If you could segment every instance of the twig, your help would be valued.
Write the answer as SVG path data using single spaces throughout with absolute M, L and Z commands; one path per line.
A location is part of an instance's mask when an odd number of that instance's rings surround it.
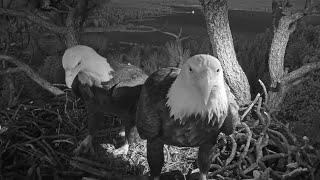
M 259 97 L 258 106 L 256 112 L 256 113 L 261 123 L 265 123 L 265 120 L 261 113 L 261 109 L 262 99 L 263 98 Z
M 246 123 L 242 122 L 241 124 L 244 128 L 245 126 L 245 128 L 247 132 L 247 138 L 246 145 L 241 155 L 240 156 L 241 161 L 243 158 L 244 160 L 244 158 L 247 154 L 249 149 L 252 136 L 252 133 L 250 129 Z
M 46 136 L 44 135 L 36 138 L 30 137 L 28 138 L 32 140 L 30 140 L 22 143 L 11 145 L 13 146 L 8 147 L 8 149 L 19 146 L 32 143 L 33 142 L 40 141 L 38 140 L 45 139 L 54 139 L 63 137 L 72 138 L 73 138 L 73 136 L 65 134 L 60 134 L 58 135 L 50 135 Z
M 217 164 L 210 164 L 210 168 L 219 169 L 223 167 Z
M 267 130 L 272 133 L 277 135 L 277 136 L 281 137 L 282 141 L 286 144 L 288 156 L 288 162 L 287 162 L 288 164 L 291 163 L 292 159 L 291 154 L 291 149 L 289 144 L 287 140 L 283 134 L 277 131 L 270 129 Z
M 266 134 L 267 130 L 268 130 L 271 123 L 271 119 L 270 115 L 266 112 L 264 110 L 264 113 L 267 117 L 266 121 L 267 119 L 266 124 L 262 132 L 262 134 Z
M 241 117 L 241 122 L 243 120 L 246 115 L 247 115 L 254 105 L 258 100 L 260 96 L 260 93 L 258 93 L 255 98 L 247 109 Z
M 54 159 L 51 152 L 48 148 L 49 147 L 47 147 L 40 141 L 35 142 L 43 149 L 44 149 L 45 152 L 47 156 L 46 156 L 48 160 L 49 164 L 50 162 L 55 168 L 57 164 L 56 159 Z
M 217 174 L 223 173 L 224 171 L 233 169 L 237 167 L 238 167 L 238 163 L 236 163 L 231 165 L 230 165 L 222 167 L 223 168 L 218 169 L 211 173 L 208 173 L 208 176 L 211 177 L 216 175 Z
M 19 111 L 22 106 L 22 104 L 20 104 L 17 109 L 16 108 L 14 115 L 10 118 L 13 120 L 15 120 Z
M 229 136 L 232 142 L 232 150 L 230 155 L 226 161 L 225 162 L 225 166 L 226 166 L 230 163 L 232 163 L 230 162 L 234 159 L 235 153 L 236 155 L 237 144 L 234 138 L 233 139 L 233 135 L 231 135 Z
M 256 146 L 256 162 L 258 162 L 261 158 L 263 156 L 262 151 L 262 147 L 261 143 L 262 145 L 263 135 L 260 135 L 260 136 L 255 144 Z
M 258 167 L 258 165 L 259 164 L 255 163 L 253 164 L 242 172 L 245 174 L 247 174 L 252 171 Z
M 53 148 L 52 148 L 43 138 L 41 142 L 45 145 L 46 145 L 49 151 L 47 151 L 51 153 L 51 155 L 61 169 L 63 166 L 59 160 Z
M 267 105 L 268 99 L 268 95 L 266 87 L 264 83 L 259 79 L 260 80 L 258 80 L 263 89 L 265 98 L 265 102 L 264 100 L 265 103 L 263 104 Z
M 79 162 L 89 164 L 87 165 L 95 166 L 95 167 L 104 169 L 111 168 L 105 164 L 100 163 L 87 159 L 86 159 L 82 157 L 73 157 L 72 159 Z
M 34 108 L 39 110 L 43 110 L 54 114 L 58 117 L 59 121 L 62 122 L 62 118 L 60 114 L 57 112 L 53 111 L 49 109 L 38 107 L 39 106 L 30 105 L 20 104 L 24 107 L 29 108 Z
M 307 168 L 302 168 L 300 167 L 292 171 L 287 174 L 282 175 L 282 178 L 285 179 L 291 179 L 300 175 L 309 171 L 308 170 Z

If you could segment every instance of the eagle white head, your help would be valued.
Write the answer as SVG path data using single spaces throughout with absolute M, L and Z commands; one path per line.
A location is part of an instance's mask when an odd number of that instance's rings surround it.
M 182 120 L 184 117 L 192 115 L 200 115 L 203 117 L 208 117 L 209 122 L 215 114 L 219 120 L 221 116 L 227 115 L 228 107 L 228 98 L 223 74 L 223 70 L 221 65 L 218 59 L 210 55 L 200 54 L 201 55 L 196 55 L 188 59 L 183 65 L 179 74 L 169 90 L 167 95 L 168 99 L 167 104 L 170 108 L 170 115 L 174 117 L 174 119 L 178 119 Z
M 87 84 L 91 86 L 93 85 L 101 87 L 101 82 L 105 81 L 109 81 L 113 76 L 109 73 L 114 70 L 112 68 L 104 57 L 100 56 L 96 51 L 91 48 L 87 46 L 81 45 L 76 45 L 66 50 L 62 58 L 62 64 L 65 71 L 65 78 L 66 84 L 70 89 L 76 76 L 78 75 L 79 81 L 83 84 Z

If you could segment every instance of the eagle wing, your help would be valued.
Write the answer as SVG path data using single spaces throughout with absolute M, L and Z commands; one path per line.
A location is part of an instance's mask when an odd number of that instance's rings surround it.
M 181 69 L 171 67 L 169 68 L 162 68 L 155 72 L 150 75 L 143 85 L 138 103 L 136 119 L 137 123 L 137 127 L 139 134 L 142 139 L 148 139 L 152 138 L 160 134 L 162 123 L 162 114 L 168 114 L 168 109 L 166 105 L 167 97 L 166 97 L 169 89 L 179 73 Z M 163 116 L 166 117 L 166 115 Z
M 144 83 L 148 76 L 139 68 L 135 66 L 131 65 L 129 65 L 121 64 L 121 66 L 117 66 L 111 73 L 113 77 L 113 78 L 106 82 L 103 82 L 101 83 L 105 89 L 109 89 L 114 86 L 120 87 L 124 86 L 131 87 L 138 85 L 140 85 Z
M 144 84 L 144 83 L 148 76 L 139 68 L 135 66 L 122 64 L 121 66 L 117 68 L 113 73 L 112 71 L 113 78 L 106 82 L 101 83 L 104 89 L 109 90 L 112 88 L 111 93 L 113 98 L 124 97 L 139 94 L 141 89 L 141 85 Z M 133 87 L 132 89 L 129 87 Z
M 240 123 L 239 111 L 239 107 L 236 101 L 234 96 L 231 91 L 228 85 L 226 84 L 225 84 L 228 97 L 229 105 L 229 106 L 228 110 L 227 115 L 221 128 L 220 129 L 224 134 L 229 135 L 233 133 L 236 126 L 236 125 Z

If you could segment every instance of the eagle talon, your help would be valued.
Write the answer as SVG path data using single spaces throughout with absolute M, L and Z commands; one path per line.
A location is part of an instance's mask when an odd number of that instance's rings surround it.
M 92 135 L 88 135 L 81 143 L 74 151 L 74 153 L 77 157 L 78 156 L 81 154 L 87 154 L 94 155 L 95 153 L 92 143 Z

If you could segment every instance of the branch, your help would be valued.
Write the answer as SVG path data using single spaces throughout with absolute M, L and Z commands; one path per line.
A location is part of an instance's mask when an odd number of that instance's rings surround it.
M 12 74 L 15 73 L 23 71 L 21 68 L 17 67 L 15 68 L 9 68 L 5 70 L 1 71 L 0 70 L 0 75 Z
M 292 13 L 287 16 L 291 19 L 291 22 L 295 22 L 303 17 L 307 15 L 311 15 L 320 14 L 320 3 L 314 6 L 311 5 L 313 4 L 312 0 L 306 0 L 304 10 L 298 11 L 296 13 Z
M 64 92 L 58 88 L 57 88 L 53 86 L 47 81 L 45 80 L 41 77 L 31 68 L 26 64 L 18 60 L 13 57 L 8 56 L 4 55 L 0 55 L 0 60 L 4 60 L 14 64 L 20 69 L 27 74 L 30 78 L 36 82 L 42 87 L 56 96 L 64 94 Z
M 139 26 L 142 28 L 148 28 L 152 30 L 149 32 L 159 32 L 173 37 L 177 40 L 183 41 L 184 40 L 190 38 L 190 36 L 182 37 L 181 39 L 182 32 L 182 28 L 180 28 L 179 33 L 178 35 L 175 34 L 170 32 L 164 31 L 163 30 L 148 26 Z
M 54 7 L 49 7 L 45 9 L 48 10 L 52 10 L 59 13 L 68 13 L 68 11 L 60 10 Z
M 289 73 L 284 77 L 283 77 L 281 81 L 286 84 L 287 84 L 301 78 L 307 74 L 314 70 L 320 69 L 320 62 L 316 62 L 314 63 L 309 63 L 301 67 L 300 68 Z
M 5 15 L 19 17 L 28 20 L 46 28 L 51 31 L 58 34 L 63 34 L 67 33 L 67 29 L 63 27 L 57 26 L 56 24 L 49 22 L 46 20 L 32 13 L 20 10 L 16 10 L 10 9 L 0 8 L 0 14 Z
M 273 0 L 272 3 L 273 26 L 274 30 L 274 35 L 271 46 L 269 56 L 269 70 L 271 78 L 271 87 L 276 87 L 276 83 L 280 82 L 282 78 L 286 76 L 284 73 L 284 59 L 286 47 L 289 39 L 290 34 L 291 34 L 295 31 L 297 26 L 298 20 L 307 15 L 318 13 L 320 12 L 318 9 L 320 9 L 320 3 L 315 6 L 312 6 L 312 0 L 306 0 L 305 6 L 304 10 L 298 11 L 294 11 L 291 4 L 289 4 L 287 0 Z
M 273 0 L 272 5 L 273 11 L 273 15 L 275 19 L 274 23 L 277 23 L 273 25 L 276 25 L 280 20 L 280 18 L 284 18 L 284 20 L 291 24 L 292 23 L 296 22 L 298 20 L 307 15 L 311 15 L 320 14 L 320 3 L 314 6 L 312 6 L 312 0 L 306 0 L 304 9 L 299 11 L 294 11 L 291 5 L 288 5 L 287 2 L 285 2 L 277 0 Z

